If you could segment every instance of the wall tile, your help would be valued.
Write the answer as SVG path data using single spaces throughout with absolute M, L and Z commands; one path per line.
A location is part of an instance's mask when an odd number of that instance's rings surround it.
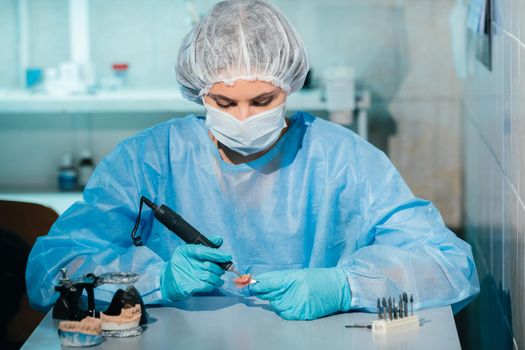
M 508 172 L 510 181 L 518 191 L 519 187 L 519 154 L 522 149 L 521 141 L 522 137 L 519 133 L 520 116 L 522 108 L 525 108 L 525 103 L 521 102 L 521 75 L 525 73 L 525 69 L 520 65 L 525 62 L 525 57 L 521 57 L 521 53 L 522 49 L 519 42 L 515 41 L 513 47 L 513 64 L 511 94 L 511 121 L 510 138 L 511 140 L 509 154 L 509 167 Z
M 467 84 L 467 88 L 469 91 L 469 99 L 466 103 L 466 109 L 471 116 L 474 124 L 478 126 L 480 132 L 482 137 L 486 142 L 491 151 L 495 154 L 497 160 L 501 165 L 503 162 L 502 156 L 503 138 L 503 118 L 502 113 L 504 94 L 503 90 L 504 82 L 504 74 L 505 66 L 503 62 L 506 38 L 503 34 L 494 36 L 494 67 L 492 73 L 476 59 L 472 57 L 472 63 L 475 68 L 475 75 L 470 78 L 471 83 Z
M 0 189 L 4 190 L 11 188 L 23 189 L 42 188 L 56 188 L 57 170 L 63 155 L 71 150 L 74 142 L 71 132 L 71 121 L 68 116 L 61 115 L 55 116 L 44 116 L 36 119 L 32 116 L 9 116 L 3 115 L 0 119 L 0 139 L 4 145 L 10 145 L 8 152 L 3 152 L 2 169 L 0 173 Z M 19 161 L 23 159 L 31 160 L 27 162 Z
M 522 18 L 520 17 L 521 13 L 521 7 L 523 6 L 523 2 L 520 0 L 516 0 L 518 1 L 513 1 L 512 6 L 512 18 L 513 16 L 512 23 L 512 34 L 518 38 L 521 39 L 520 32 L 520 30 Z
M 498 20 L 499 24 L 503 29 L 508 30 L 509 30 L 511 12 L 510 5 L 511 0 L 499 0 L 501 1 L 496 1 L 494 2 L 496 7 L 496 19 Z
M 512 247 L 516 247 L 515 237 L 516 227 L 516 209 L 517 198 L 514 193 L 513 188 L 506 178 L 503 180 L 503 197 L 501 210 L 503 215 L 502 226 L 502 287 L 504 291 L 511 291 L 513 266 L 512 261 L 516 259 L 515 251 Z
M 452 48 L 450 41 L 450 30 L 448 17 L 452 8 L 449 1 L 419 1 L 409 0 L 405 7 L 407 41 L 410 61 L 407 74 L 403 81 L 397 94 L 397 98 L 434 98 L 439 97 L 456 99 L 460 92 L 460 83 L 451 64 Z M 438 32 L 447 34 L 445 35 L 434 35 Z
M 151 114 L 146 118 L 141 114 L 122 114 L 118 115 L 110 114 L 97 114 L 92 116 L 92 135 L 93 153 L 96 161 L 98 162 L 109 153 L 115 149 L 119 142 L 145 129 L 154 125 L 170 119 L 176 116 L 169 114 Z M 127 126 L 124 129 L 123 125 Z
M 432 201 L 439 209 L 446 223 L 453 227 L 459 227 L 461 222 L 460 195 L 461 197 L 460 149 L 459 140 L 453 130 L 460 130 L 459 107 L 457 102 L 429 102 L 415 100 L 411 102 L 395 102 L 390 105 L 390 110 L 395 117 L 397 125 L 398 133 L 390 139 L 390 147 L 391 159 L 416 195 Z M 437 156 L 436 152 L 439 148 L 441 156 Z
M 523 203 L 525 200 L 525 149 L 523 137 L 525 133 L 525 70 L 522 66 L 519 75 L 519 92 L 517 93 L 520 104 L 519 111 L 516 112 L 518 115 L 514 129 L 515 132 L 518 136 L 516 140 L 516 153 L 517 171 L 519 179 L 518 182 L 518 186 L 520 197 Z M 525 48 L 521 45 L 519 49 L 520 54 L 520 66 L 522 63 L 521 58 L 524 58 L 525 63 Z
M 314 37 L 305 38 L 310 53 L 315 74 L 319 77 L 323 70 L 329 66 L 345 64 L 353 66 L 356 72 L 356 78 L 388 102 L 395 96 L 406 77 L 411 64 L 415 64 L 406 56 L 410 46 L 405 17 L 407 9 L 402 6 L 394 6 L 377 2 L 331 2 L 327 3 L 311 2 L 311 13 L 322 13 L 322 16 L 308 16 L 304 18 L 297 18 L 298 26 L 316 26 L 317 30 Z M 330 40 L 326 40 L 326 33 L 330 33 Z M 364 42 L 374 43 L 369 45 Z M 293 16 L 293 10 L 289 13 Z M 373 22 L 368 19 L 374 18 Z M 365 32 L 366 38 L 362 37 Z
M 478 238 L 480 246 L 481 259 L 484 260 L 487 265 L 487 269 L 490 269 L 490 259 L 491 255 L 490 251 L 491 239 L 490 240 L 492 220 L 491 209 L 490 203 L 493 201 L 491 188 L 492 174 L 492 163 L 488 161 L 484 162 L 480 162 L 479 159 L 490 159 L 491 155 L 486 145 L 480 137 L 476 128 L 476 141 L 471 145 L 467 146 L 466 152 L 470 152 L 475 147 L 479 147 L 480 151 L 476 160 L 477 167 L 471 173 L 473 177 L 478 177 L 479 183 L 479 188 L 473 188 L 473 195 L 479 199 L 478 221 L 473 223 L 474 228 L 478 230 Z M 480 187 L 486 189 L 485 191 L 479 191 Z M 465 182 L 469 182 L 471 178 L 467 178 Z M 467 154 L 468 157 L 470 153 Z
M 474 128 L 471 123 L 467 118 L 462 118 L 462 128 L 465 136 L 462 139 L 462 146 L 465 156 L 463 160 L 464 168 L 464 178 L 471 179 L 473 180 L 465 183 L 463 189 L 463 200 L 465 208 L 463 222 L 465 226 L 469 227 L 473 225 L 473 223 L 478 221 L 478 214 L 479 206 L 475 203 L 479 203 L 478 196 L 479 191 L 474 191 L 479 185 L 479 177 L 474 177 L 472 174 L 475 170 L 477 166 L 477 162 L 475 162 L 476 154 L 470 150 L 470 148 L 476 141 Z M 466 113 L 462 105 L 461 113 Z M 480 150 L 476 149 L 476 153 Z
M 18 42 L 17 21 L 17 4 L 16 0 L 7 0 L 3 1 L 0 1 L 0 38 L 2 38 L 0 41 L 0 65 L 0 89 L 8 87 L 16 87 L 19 83 L 18 71 L 19 67 L 17 60 L 18 60 L 17 47 Z
M 493 159 L 491 169 L 491 214 L 490 255 L 490 271 L 498 287 L 502 283 L 503 275 L 503 256 L 502 258 L 503 242 L 502 238 L 503 232 L 503 210 L 502 205 L 503 201 L 504 177 L 502 170 L 497 162 Z
M 519 29 L 519 34 L 518 36 L 521 42 L 521 43 L 525 43 L 525 3 L 522 1 L 520 1 L 520 5 L 517 12 L 518 21 Z
M 70 59 L 69 32 L 69 24 L 68 15 L 69 9 L 67 0 L 28 0 L 29 20 L 30 47 L 29 64 L 33 66 L 37 66 L 45 68 L 50 67 L 56 67 L 59 63 Z
M 514 337 L 519 348 L 525 347 L 525 330 L 523 326 L 525 323 L 525 262 L 525 208 L 521 205 L 519 201 L 516 201 L 516 214 L 515 229 L 513 229 L 513 242 L 514 240 L 512 257 L 512 285 L 511 290 L 512 312 L 512 324 Z
M 152 39 L 152 50 L 155 54 L 151 55 L 152 67 L 148 70 L 151 77 L 151 84 L 163 88 L 175 88 L 177 85 L 174 68 L 179 48 L 182 38 L 190 29 L 190 15 L 187 9 L 182 6 L 180 2 L 168 0 L 156 0 L 152 10 L 152 15 L 153 19 L 150 24 L 150 31 Z
M 152 86 L 153 75 L 146 75 L 148 67 L 152 67 L 152 55 L 146 54 L 153 51 L 150 29 L 152 21 L 152 10 L 147 0 L 119 1 L 91 1 L 90 6 L 91 46 L 91 53 L 99 75 L 106 76 L 111 74 L 111 64 L 117 62 L 125 62 L 130 64 L 128 79 L 129 87 L 137 87 L 141 86 L 148 87 Z M 120 10 L 115 11 L 116 7 Z
M 490 123 L 486 124 L 490 127 L 484 131 L 484 135 L 489 135 L 493 133 L 503 133 L 503 118 L 505 111 L 505 95 L 504 91 L 505 87 L 505 72 L 509 67 L 506 63 L 507 35 L 501 31 L 493 37 L 497 48 L 497 53 L 494 57 L 493 74 L 492 72 L 493 79 L 488 80 L 484 77 L 480 77 L 478 83 L 479 85 L 490 84 L 493 86 L 495 99 L 491 102 L 494 108 L 490 109 L 491 115 L 487 118 L 490 120 L 497 120 L 501 129 L 493 129 Z M 503 143 L 497 142 L 494 149 L 498 160 L 502 163 L 502 151 Z
M 511 85 L 512 63 L 512 49 L 513 39 L 508 34 L 504 33 L 502 34 L 503 40 L 503 69 L 502 76 L 500 77 L 502 97 L 502 113 L 499 113 L 493 116 L 494 120 L 500 128 L 499 134 L 500 138 L 493 138 L 495 142 L 500 143 L 501 141 L 501 146 L 496 154 L 497 154 L 498 160 L 502 166 L 505 173 L 507 173 L 508 153 L 510 141 L 507 137 L 510 133 L 511 101 Z
M 515 39 L 505 35 L 506 40 L 505 41 L 505 69 L 503 82 L 504 100 L 504 105 L 502 123 L 502 165 L 506 176 L 512 180 L 516 178 L 515 173 L 514 175 L 515 165 L 512 163 L 511 154 L 512 156 L 511 147 L 512 142 L 511 137 L 513 108 L 514 92 L 516 78 L 515 80 L 514 76 L 518 66 L 514 66 L 517 62 L 517 44 Z

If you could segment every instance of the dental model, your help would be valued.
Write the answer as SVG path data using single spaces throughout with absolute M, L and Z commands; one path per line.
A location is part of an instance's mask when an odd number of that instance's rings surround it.
M 58 328 L 58 332 L 62 346 L 77 347 L 83 347 L 96 345 L 100 344 L 102 340 L 101 331 L 102 331 L 101 324 L 101 320 L 93 317 L 87 317 L 79 321 L 60 321 Z
M 250 284 L 256 283 L 257 282 L 253 279 L 252 278 L 250 274 L 245 274 L 233 280 L 237 287 L 239 288 L 243 288 L 249 285 Z
M 132 329 L 138 327 L 142 315 L 141 310 L 141 305 L 139 304 L 132 306 L 128 304 L 125 304 L 121 311 L 120 315 L 115 316 L 107 315 L 101 312 L 100 317 L 102 324 L 102 330 L 107 331 L 118 331 Z

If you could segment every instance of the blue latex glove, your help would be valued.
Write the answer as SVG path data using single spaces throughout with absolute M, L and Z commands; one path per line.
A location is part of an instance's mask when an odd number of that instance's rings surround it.
M 269 300 L 270 304 L 278 315 L 285 319 L 292 320 L 309 320 L 318 318 L 341 311 L 349 311 L 351 298 L 350 288 L 344 271 L 339 268 L 319 268 L 315 269 L 288 270 L 265 273 L 257 275 L 257 283 L 250 286 L 250 290 L 252 294 L 262 299 Z
M 176 301 L 185 299 L 197 292 L 210 292 L 216 287 L 221 285 L 225 282 L 220 277 L 226 272 L 215 263 L 231 261 L 232 256 L 218 249 L 207 247 L 202 245 L 186 244 L 182 244 L 175 249 L 170 260 L 166 265 L 161 276 L 161 291 L 163 296 L 172 301 Z M 214 237 L 209 239 L 219 247 L 222 243 L 222 238 Z

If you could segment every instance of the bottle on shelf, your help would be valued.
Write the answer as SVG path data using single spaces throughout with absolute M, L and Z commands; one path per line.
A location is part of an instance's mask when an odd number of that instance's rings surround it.
M 77 171 L 73 165 L 73 159 L 71 154 L 64 154 L 61 165 L 59 169 L 58 176 L 58 185 L 60 191 L 73 191 L 77 189 L 78 181 Z
M 91 152 L 88 150 L 84 150 L 80 155 L 78 171 L 78 181 L 81 188 L 83 189 L 86 185 L 94 169 L 94 164 Z
M 112 66 L 113 75 L 118 83 L 118 89 L 126 88 L 127 84 L 129 65 L 128 63 L 113 63 Z

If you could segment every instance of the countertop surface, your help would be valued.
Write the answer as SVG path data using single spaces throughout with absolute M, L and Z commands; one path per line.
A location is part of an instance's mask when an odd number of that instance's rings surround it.
M 397 349 L 461 349 L 450 306 L 416 312 L 422 321 L 419 329 L 406 331 L 401 331 L 386 335 L 373 334 L 371 330 L 355 328 L 344 328 L 348 324 L 369 322 L 377 318 L 376 314 L 360 313 L 345 313 L 310 321 L 289 321 L 282 319 L 274 313 L 266 302 L 253 298 L 231 297 L 193 297 L 186 301 L 175 303 L 169 307 L 148 308 L 149 322 L 141 336 L 127 338 L 104 338 L 103 343 L 91 349 L 265 349 Z M 61 349 L 57 332 L 58 322 L 49 313 L 44 319 L 21 349 Z

